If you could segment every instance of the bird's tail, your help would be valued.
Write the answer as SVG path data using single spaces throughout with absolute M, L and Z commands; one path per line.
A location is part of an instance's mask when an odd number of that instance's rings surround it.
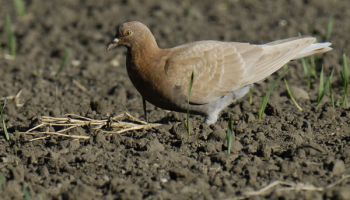
M 316 43 L 312 44 L 304 49 L 293 58 L 293 60 L 302 58 L 316 54 L 321 54 L 329 51 L 332 50 L 330 42 L 326 42 L 322 43 Z
M 280 40 L 269 43 L 263 45 L 259 45 L 262 49 L 262 55 L 254 65 L 248 69 L 250 75 L 247 79 L 246 85 L 254 83 L 260 81 L 264 79 L 279 69 L 291 60 L 297 59 L 312 55 L 326 52 L 331 50 L 332 48 L 330 47 L 331 43 L 316 43 L 316 39 L 312 37 L 298 37 L 294 38 L 289 38 L 284 40 Z

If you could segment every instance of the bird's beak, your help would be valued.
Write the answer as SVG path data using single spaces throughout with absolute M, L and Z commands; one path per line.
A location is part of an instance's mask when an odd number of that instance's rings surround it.
M 107 51 L 111 50 L 119 46 L 119 39 L 118 38 L 114 38 L 107 46 Z

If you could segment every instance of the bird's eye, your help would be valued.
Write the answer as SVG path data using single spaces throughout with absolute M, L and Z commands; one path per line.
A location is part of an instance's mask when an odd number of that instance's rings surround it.
M 131 30 L 127 30 L 124 34 L 124 36 L 129 36 L 133 33 L 132 32 Z

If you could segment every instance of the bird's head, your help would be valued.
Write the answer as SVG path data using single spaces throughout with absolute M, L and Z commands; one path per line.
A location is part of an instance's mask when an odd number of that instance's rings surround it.
M 151 42 L 155 42 L 153 35 L 146 25 L 140 22 L 136 21 L 130 21 L 132 22 L 127 22 L 120 24 L 116 27 L 116 33 L 114 37 L 111 42 L 107 45 L 107 50 L 110 50 L 120 46 L 124 46 L 130 48 L 134 47 L 139 46 L 143 44 Z

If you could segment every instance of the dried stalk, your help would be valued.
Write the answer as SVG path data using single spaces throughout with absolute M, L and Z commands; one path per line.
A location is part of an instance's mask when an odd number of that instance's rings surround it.
M 228 198 L 231 200 L 232 199 L 236 200 L 247 199 L 256 196 L 263 196 L 269 194 L 273 191 L 318 191 L 319 192 L 327 190 L 332 188 L 348 179 L 350 179 L 350 175 L 344 175 L 343 177 L 338 180 L 324 187 L 318 187 L 311 184 L 303 183 L 297 183 L 281 181 L 275 181 L 260 189 L 256 191 L 249 191 L 244 193 L 243 196 L 236 197 L 232 198 Z M 273 190 L 273 188 L 277 189 Z
M 134 117 L 128 113 L 124 113 L 111 118 L 110 119 L 98 120 L 85 117 L 74 114 L 66 114 L 65 117 L 56 117 L 44 116 L 40 118 L 40 124 L 32 128 L 25 132 L 26 134 L 33 135 L 42 135 L 40 136 L 29 140 L 30 141 L 34 141 L 38 140 L 45 139 L 51 136 L 57 136 L 70 138 L 75 139 L 88 139 L 91 137 L 87 135 L 72 135 L 65 133 L 68 131 L 80 127 L 89 127 L 95 130 L 100 130 L 105 133 L 114 134 L 119 134 L 124 133 L 129 131 L 142 130 L 150 129 L 162 125 L 160 124 L 150 124 L 146 122 L 140 120 Z M 56 131 L 49 131 L 51 127 L 63 127 L 63 129 Z M 39 129 L 43 129 L 47 131 L 39 131 Z M 109 128 L 111 130 L 105 130 Z M 43 134 L 46 136 L 42 136 Z

